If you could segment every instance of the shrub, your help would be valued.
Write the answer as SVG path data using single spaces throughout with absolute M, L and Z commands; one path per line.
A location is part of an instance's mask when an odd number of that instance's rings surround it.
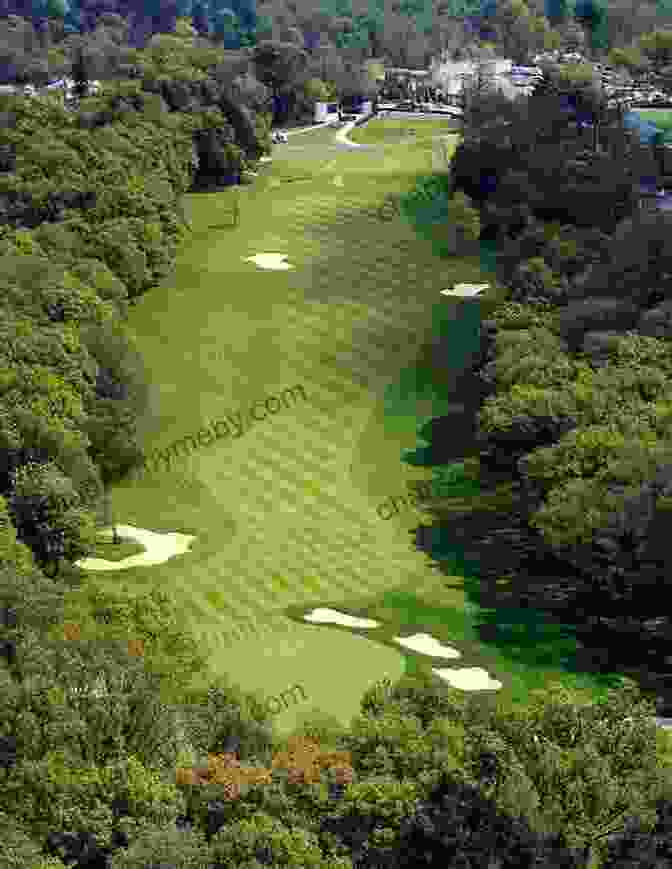
M 591 426 L 569 432 L 556 445 L 537 449 L 525 457 L 518 466 L 524 465 L 524 471 L 528 476 L 552 486 L 574 477 L 594 477 L 601 471 L 607 468 L 609 462 L 625 447 L 627 439 L 615 425 Z
M 562 835 L 547 835 L 534 833 L 525 821 L 497 810 L 495 803 L 484 797 L 474 785 L 457 781 L 446 776 L 436 786 L 428 800 L 424 801 L 411 819 L 402 823 L 394 866 L 405 869 L 443 865 L 447 866 L 482 867 L 493 865 L 493 858 L 501 869 L 542 865 L 549 867 L 580 867 L 586 865 L 579 855 L 570 851 Z
M 449 201 L 447 219 L 449 236 L 448 241 L 448 248 L 453 255 L 465 255 L 473 252 L 478 248 L 473 244 L 479 240 L 481 229 L 481 224 L 479 211 L 471 203 L 467 196 L 461 191 L 456 191 Z
M 20 764 L 14 771 L 11 794 L 14 798 L 13 810 L 26 827 L 42 835 L 49 835 L 50 831 L 85 830 L 97 847 L 110 848 L 115 829 L 131 840 L 143 831 L 172 822 L 183 807 L 183 801 L 175 786 L 164 782 L 159 772 L 145 767 L 137 758 L 130 755 L 119 761 L 101 766 L 78 764 L 69 752 L 57 749 L 48 752 L 40 761 Z M 114 806 L 126 805 L 126 810 L 120 818 Z
M 573 477 L 552 489 L 548 495 L 547 500 L 530 520 L 531 527 L 538 528 L 552 545 L 560 548 L 580 543 L 588 543 L 599 529 L 609 525 L 610 519 L 623 515 L 625 503 L 629 498 L 638 494 L 640 485 L 666 461 L 670 461 L 670 451 L 665 455 L 656 450 L 647 450 L 645 446 L 629 441 L 618 455 L 609 462 L 602 473 L 590 479 Z
M 672 802 L 662 799 L 657 803 L 657 820 L 654 829 L 650 830 L 641 823 L 640 819 L 628 817 L 624 822 L 622 831 L 616 831 L 608 837 L 606 854 L 602 865 L 603 869 L 618 869 L 622 866 L 655 867 L 672 863 Z
M 65 864 L 55 856 L 44 856 L 41 846 L 30 837 L 16 822 L 14 818 L 4 812 L 0 812 L 0 852 L 3 862 L 3 869 L 65 869 Z
M 83 256 L 83 245 L 78 235 L 74 233 L 64 223 L 42 223 L 34 231 L 35 239 L 45 254 L 68 265 L 73 264 Z
M 93 288 L 101 299 L 114 302 L 121 318 L 125 319 L 128 308 L 128 292 L 125 285 L 101 260 L 81 258 L 70 267 L 71 272 L 75 275 L 85 284 Z
M 213 838 L 210 845 L 213 858 L 222 869 L 236 869 L 240 867 L 252 867 L 260 863 L 281 867 L 301 866 L 316 869 L 347 869 L 352 865 L 346 857 L 323 857 L 316 835 L 301 828 L 288 828 L 264 812 L 255 812 L 250 818 L 238 821 L 221 829 Z
M 571 302 L 560 312 L 559 326 L 561 335 L 568 343 L 570 350 L 575 351 L 579 349 L 583 340 L 585 333 L 589 331 L 606 330 L 625 331 L 634 327 L 639 317 L 639 309 L 631 302 L 617 298 L 588 298 L 582 300 Z
M 500 330 L 511 329 L 515 330 L 533 327 L 542 327 L 554 334 L 558 333 L 559 314 L 555 305 L 550 304 L 534 306 L 508 300 L 497 306 L 492 316 L 496 328 Z M 562 342 L 558 346 L 564 349 Z
M 128 848 L 117 852 L 112 859 L 110 869 L 144 869 L 148 866 L 181 869 L 208 869 L 211 865 L 210 852 L 203 833 L 196 829 L 180 830 L 171 826 L 158 829 L 151 829 L 135 838 Z
M 519 264 L 516 268 L 510 282 L 510 297 L 512 301 L 534 304 L 552 302 L 557 303 L 567 297 L 568 282 L 559 275 L 554 273 L 542 257 L 536 257 Z
M 126 217 L 108 221 L 98 228 L 96 244 L 91 246 L 90 255 L 102 259 L 124 283 L 128 289 L 129 299 L 138 296 L 147 286 L 148 274 L 146 253 L 138 246 L 130 220 Z
M 563 351 L 563 341 L 543 326 L 533 326 L 528 329 L 507 330 L 498 332 L 495 338 L 495 358 L 486 368 L 483 373 L 485 379 L 503 388 L 509 388 L 517 383 L 535 386 L 562 388 L 573 375 L 575 368 L 573 361 Z

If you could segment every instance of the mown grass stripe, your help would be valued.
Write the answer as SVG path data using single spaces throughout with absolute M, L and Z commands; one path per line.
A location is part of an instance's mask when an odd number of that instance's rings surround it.
M 285 487 L 293 485 L 295 495 L 298 486 L 304 492 L 308 481 L 318 477 L 322 474 L 323 480 L 322 486 L 327 485 L 328 489 L 340 485 L 338 468 L 336 464 L 331 471 L 324 467 L 325 457 L 315 456 L 312 463 L 313 454 L 304 452 L 305 464 L 305 469 L 301 467 L 301 462 L 293 455 L 287 454 L 283 455 L 277 451 L 267 455 L 264 467 L 248 474 L 248 477 L 258 482 L 276 479 Z

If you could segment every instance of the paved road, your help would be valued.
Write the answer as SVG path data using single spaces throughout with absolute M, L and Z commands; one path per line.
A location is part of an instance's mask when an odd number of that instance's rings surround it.
M 349 122 L 340 127 L 334 129 L 334 137 L 332 141 L 320 144 L 320 149 L 325 153 L 338 153 L 354 149 L 363 150 L 379 150 L 381 145 L 354 143 L 348 139 L 348 135 L 356 126 L 354 122 Z M 295 140 L 296 144 L 292 141 L 277 146 L 280 154 L 284 151 L 296 151 L 304 149 L 301 143 L 300 134 L 313 130 L 329 127 L 328 122 L 314 125 L 286 130 L 288 138 Z

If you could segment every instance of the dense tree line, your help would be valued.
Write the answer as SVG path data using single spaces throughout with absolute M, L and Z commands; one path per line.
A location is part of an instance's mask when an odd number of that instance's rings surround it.
M 148 392 L 141 361 L 122 324 L 131 302 L 170 273 L 177 246 L 190 231 L 182 218 L 181 199 L 185 192 L 239 181 L 241 172 L 270 150 L 270 92 L 253 72 L 270 81 L 283 81 L 284 54 L 267 56 L 265 43 L 258 48 L 257 62 L 220 48 L 200 45 L 189 23 L 180 19 L 175 32 L 154 37 L 135 58 L 136 78 L 107 80 L 98 96 L 81 98 L 75 106 L 65 106 L 57 96 L 0 95 L 5 123 L 4 142 L 7 159 L 0 190 L 0 270 L 2 275 L 3 385 L 2 458 L 0 481 L 16 530 L 43 568 L 63 560 L 71 563 L 91 551 L 92 515 L 107 487 L 140 460 L 133 427 Z
M 584 49 L 599 57 L 616 50 L 612 60 L 634 66 L 660 54 L 651 33 L 668 26 L 672 9 L 665 0 L 633 4 L 633 0 L 562 0 L 405 0 L 401 3 L 378 0 L 369 4 L 366 12 L 355 9 L 349 0 L 325 0 L 318 6 L 269 0 L 259 5 L 241 0 L 224 5 L 221 0 L 200 0 L 193 2 L 143 4 L 65 0 L 26 4 L 6 0 L 2 10 L 0 44 L 0 76 L 6 81 L 45 81 L 69 70 L 83 41 L 94 78 L 103 79 L 117 69 L 123 75 L 134 68 L 134 53 L 157 36 L 173 32 L 179 20 L 190 17 L 197 35 L 207 45 L 245 51 L 267 40 L 291 44 L 316 65 L 316 76 L 333 81 L 335 72 L 340 77 L 356 74 L 363 61 L 378 57 L 393 66 L 427 66 L 431 59 L 446 52 L 453 57 L 467 53 L 476 36 L 497 46 L 499 53 L 521 62 L 540 50 L 553 48 Z
M 617 111 L 607 110 L 587 70 L 547 70 L 533 97 L 511 103 L 489 93 L 476 94 L 465 115 L 465 134 L 443 183 L 444 189 L 461 192 L 478 217 L 481 237 L 497 240 L 496 277 L 504 298 L 483 324 L 481 351 L 474 363 L 482 396 L 475 427 L 477 449 L 467 464 L 467 476 L 481 487 L 481 495 L 469 506 L 461 496 L 433 501 L 438 524 L 465 539 L 478 551 L 481 600 L 489 606 L 531 607 L 573 627 L 591 653 L 594 666 L 629 669 L 660 695 L 659 708 L 671 704 L 667 679 L 671 651 L 672 625 L 658 604 L 668 578 L 667 555 L 672 497 L 672 448 L 670 418 L 672 379 L 671 275 L 668 248 L 672 219 L 668 210 L 640 210 L 640 182 L 647 178 L 653 191 L 662 180 L 653 149 L 642 146 Z M 434 420 L 427 430 L 437 454 L 449 452 L 451 420 Z M 428 532 L 421 530 L 417 541 L 423 549 Z M 439 221 L 433 232 L 448 231 Z

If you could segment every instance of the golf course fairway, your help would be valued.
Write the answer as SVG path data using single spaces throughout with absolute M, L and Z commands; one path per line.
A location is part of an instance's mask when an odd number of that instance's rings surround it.
M 386 638 L 425 633 L 460 651 L 459 668 L 482 668 L 507 691 L 509 666 L 499 653 L 472 635 L 459 571 L 450 586 L 408 534 L 420 521 L 418 510 L 408 509 L 384 521 L 375 510 L 380 503 L 429 473 L 401 462 L 403 452 L 417 448 L 417 427 L 445 411 L 450 401 L 418 362 L 440 323 L 451 319 L 456 329 L 474 301 L 446 298 L 440 291 L 461 282 L 481 284 L 493 281 L 477 258 L 441 259 L 402 217 L 381 221 L 378 210 L 386 195 L 410 190 L 418 172 L 429 171 L 432 151 L 419 139 L 411 146 L 396 141 L 352 151 L 334 141 L 334 130 L 321 129 L 290 137 L 288 144 L 275 147 L 272 163 L 262 163 L 250 186 L 184 197 L 193 231 L 180 250 L 172 277 L 140 298 L 128 318 L 152 381 L 149 409 L 138 425 L 146 457 L 213 424 L 240 413 L 240 427 L 220 436 L 111 489 L 115 515 L 122 526 L 193 537 L 188 547 L 152 565 L 87 572 L 92 583 L 141 589 L 158 586 L 174 599 L 181 617 L 205 649 L 210 670 L 204 681 L 221 672 L 243 687 L 273 698 L 297 684 L 306 694 L 273 716 L 278 732 L 287 732 L 314 707 L 347 723 L 358 713 L 362 693 L 380 678 L 399 679 L 410 662 L 425 667 L 421 653 L 376 636 L 381 631 L 306 622 L 301 615 L 316 607 L 328 607 L 384 622 Z M 241 197 L 239 226 L 226 226 L 233 196 Z M 431 610 L 451 617 L 429 624 Z M 360 600 L 380 612 L 356 611 Z M 404 619 L 402 608 L 412 605 L 415 617 Z M 426 666 L 451 666 L 427 657 Z M 295 400 L 281 399 L 295 389 Z

